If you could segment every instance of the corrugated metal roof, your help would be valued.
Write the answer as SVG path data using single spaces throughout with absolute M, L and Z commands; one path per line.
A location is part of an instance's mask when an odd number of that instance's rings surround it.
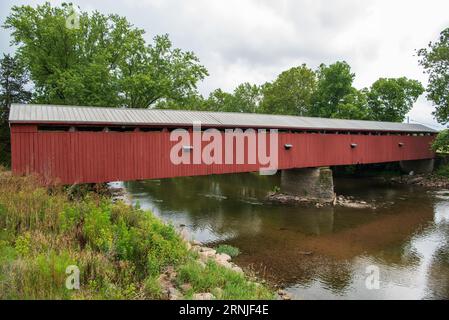
M 10 123 L 27 123 L 58 124 L 67 123 L 113 125 L 159 125 L 182 126 L 191 126 L 193 122 L 200 121 L 202 126 L 215 127 L 227 127 L 231 128 L 238 127 L 292 129 L 298 129 L 347 130 L 391 131 L 412 132 L 438 132 L 421 124 L 407 124 L 403 123 L 334 119 L 278 115 L 220 112 L 213 112 L 178 110 L 138 109 L 108 108 L 73 106 L 66 106 L 31 104 L 12 104 L 9 119 Z

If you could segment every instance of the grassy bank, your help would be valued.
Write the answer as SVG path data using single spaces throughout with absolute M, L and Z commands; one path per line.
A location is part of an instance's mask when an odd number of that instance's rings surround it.
M 8 171 L 0 170 L 0 299 L 166 299 L 161 280 L 167 269 L 175 270 L 173 282 L 185 298 L 191 298 L 196 293 L 209 292 L 222 299 L 268 299 L 273 297 L 272 292 L 264 286 L 250 281 L 243 275 L 218 265 L 212 261 L 203 264 L 198 261 L 195 253 L 188 250 L 186 244 L 178 235 L 173 227 L 165 224 L 148 212 L 119 203 L 113 205 L 109 199 L 95 193 L 86 193 L 74 199 L 62 188 L 47 189 L 39 186 L 32 177 L 13 177 Z M 80 269 L 80 288 L 73 290 L 66 289 L 66 268 L 72 264 Z

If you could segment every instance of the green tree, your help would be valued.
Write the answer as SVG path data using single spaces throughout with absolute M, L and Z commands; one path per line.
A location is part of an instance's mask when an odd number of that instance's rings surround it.
M 309 115 L 312 103 L 312 98 L 316 89 L 316 74 L 304 64 L 300 66 L 292 68 L 281 73 L 274 82 L 265 84 L 263 90 L 263 99 L 261 107 L 261 111 L 265 113 L 276 114 L 298 115 L 303 116 Z
M 258 112 L 260 102 L 262 98 L 262 91 L 261 87 L 247 83 L 242 83 L 236 87 L 232 93 L 225 92 L 221 89 L 217 89 L 211 92 L 206 100 L 203 100 L 202 103 L 198 103 L 199 108 L 196 109 L 211 111 L 234 112 L 240 112 L 253 113 Z
M 28 74 L 26 70 L 16 57 L 13 57 L 9 55 L 3 55 L 3 59 L 0 59 L 0 163 L 9 166 L 10 160 L 10 135 L 8 121 L 10 107 L 11 103 L 22 103 L 30 101 L 31 97 L 31 92 L 26 88 L 29 81 Z
M 444 153 L 449 153 L 449 129 L 445 129 L 440 132 L 439 133 L 436 138 L 432 145 L 432 149 L 435 151 L 441 152 Z
M 230 111 L 237 112 L 241 112 L 254 113 L 259 112 L 260 105 L 263 98 L 263 94 L 262 87 L 257 85 L 248 83 L 243 83 L 236 87 L 233 93 L 233 105 Z
M 366 90 L 359 90 L 352 88 L 351 92 L 343 97 L 339 103 L 337 107 L 335 113 L 331 114 L 331 118 L 345 119 L 349 119 L 366 120 L 370 119 L 370 115 L 368 109 L 368 102 L 367 97 Z
M 156 109 L 162 109 L 183 110 L 199 110 L 203 111 L 207 110 L 206 100 L 204 99 L 202 95 L 196 94 L 192 94 L 187 96 L 180 100 L 168 99 L 162 99 L 157 102 L 155 106 Z
M 382 78 L 373 83 L 368 93 L 368 103 L 370 110 L 371 117 L 373 120 L 384 121 L 401 122 L 405 119 L 405 115 L 410 111 L 419 96 L 424 92 L 424 88 L 417 80 L 413 80 L 403 77 L 399 78 Z
M 231 111 L 229 110 L 233 108 L 234 103 L 233 98 L 234 98 L 232 94 L 224 91 L 221 89 L 216 89 L 210 93 L 206 101 L 205 102 L 205 109 L 208 111 Z
M 107 106 L 148 107 L 164 99 L 181 100 L 196 91 L 196 83 L 207 75 L 206 69 L 200 65 L 197 57 L 192 52 L 184 52 L 173 47 L 167 35 L 155 36 L 153 44 L 147 45 L 143 38 L 144 31 L 135 27 L 124 18 L 117 15 L 104 15 L 96 11 L 91 14 L 84 12 L 76 13 L 70 4 L 63 4 L 59 7 L 52 7 L 48 2 L 35 8 L 28 6 L 14 6 L 3 27 L 11 30 L 12 44 L 18 46 L 18 56 L 28 69 L 35 86 L 35 101 L 44 103 Z M 79 22 L 73 25 L 66 23 L 74 19 Z
M 338 115 L 338 110 L 340 103 L 345 103 L 344 97 L 350 94 L 354 94 L 354 89 L 352 85 L 355 75 L 351 70 L 350 66 L 344 61 L 339 61 L 328 66 L 322 63 L 317 72 L 318 81 L 317 86 L 313 100 L 313 107 L 311 115 L 316 116 L 329 118 Z
M 207 75 L 207 71 L 203 66 L 199 64 L 199 59 L 191 52 L 184 52 L 177 48 L 173 48 L 172 44 L 167 35 L 163 35 L 154 37 L 154 45 L 150 45 L 145 48 L 145 52 L 143 60 L 139 57 L 131 63 L 126 59 L 122 60 L 119 70 L 123 70 L 123 76 L 119 82 L 125 97 L 125 105 L 131 107 L 148 107 L 154 104 L 161 99 L 165 99 L 175 104 L 185 105 L 191 102 L 192 98 L 198 96 L 197 87 L 198 81 L 203 79 Z
M 427 48 L 419 49 L 417 55 L 421 57 L 420 64 L 424 67 L 425 71 L 429 76 L 429 83 L 427 89 L 427 98 L 433 102 L 436 107 L 434 115 L 439 123 L 444 124 L 449 123 L 449 27 L 440 33 L 440 37 L 438 41 L 434 43 L 430 42 Z

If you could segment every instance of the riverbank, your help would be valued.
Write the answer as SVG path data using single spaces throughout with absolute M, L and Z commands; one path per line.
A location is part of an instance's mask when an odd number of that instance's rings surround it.
M 434 174 L 416 174 L 414 175 L 403 175 L 396 177 L 391 178 L 390 181 L 391 183 L 395 184 L 416 185 L 428 188 L 449 188 L 449 178 L 442 176 Z
M 445 154 L 437 154 L 435 161 L 435 167 L 433 173 L 421 174 L 405 174 L 389 178 L 389 181 L 394 184 L 415 185 L 424 187 L 429 188 L 449 188 L 449 155 Z
M 231 262 L 229 257 L 186 242 L 172 226 L 165 224 L 151 213 L 118 201 L 114 203 L 105 195 L 76 188 L 43 188 L 31 177 L 13 177 L 8 171 L 0 170 L 0 299 L 271 299 L 276 296 L 272 290 L 246 275 Z M 79 289 L 76 285 L 77 270 L 79 270 Z
M 265 202 L 265 196 L 279 186 L 280 180 L 278 176 L 259 176 L 255 174 L 233 174 L 166 179 L 158 181 L 138 181 L 120 184 L 131 197 L 133 203 L 152 210 L 162 220 L 183 228 L 187 231 L 190 239 L 196 239 L 204 245 L 214 248 L 220 245 L 229 245 L 239 248 L 241 253 L 231 260 L 246 271 L 254 273 L 275 288 L 279 287 L 290 293 L 292 299 L 383 299 L 387 296 L 396 299 L 407 297 L 415 299 L 443 297 L 447 299 L 448 260 L 443 257 L 447 254 L 447 230 L 444 226 L 449 220 L 449 194 L 443 190 L 435 190 L 407 185 L 391 185 L 389 177 L 377 176 L 371 177 L 335 176 L 335 191 L 339 196 L 365 206 L 361 208 L 342 206 L 326 206 L 322 207 L 278 204 Z M 381 272 L 390 285 L 379 290 L 367 290 L 365 284 L 366 268 L 374 263 L 379 265 Z M 367 208 L 365 204 L 374 204 L 376 209 Z
M 205 246 L 198 241 L 192 238 L 183 224 L 175 227 L 179 235 L 186 245 L 188 249 L 196 255 L 198 264 L 203 267 L 208 261 L 212 261 L 218 265 L 243 275 L 247 278 L 259 284 L 266 282 L 260 279 L 252 272 L 245 271 L 231 260 L 240 253 L 239 249 L 229 246 L 223 246 L 229 248 L 223 253 L 219 245 L 219 248 Z M 174 300 L 182 299 L 182 294 L 172 280 L 176 277 L 176 272 L 173 268 L 169 268 L 162 276 L 161 283 L 163 290 L 168 298 Z M 131 195 L 127 193 L 126 189 L 114 183 L 108 184 L 107 193 L 113 202 L 122 202 L 131 206 L 132 202 Z M 291 300 L 291 295 L 281 289 L 277 288 L 275 296 L 276 300 Z M 193 299 L 216 299 L 215 295 L 208 293 L 201 293 L 193 296 Z M 190 284 L 183 284 L 180 288 L 189 288 Z

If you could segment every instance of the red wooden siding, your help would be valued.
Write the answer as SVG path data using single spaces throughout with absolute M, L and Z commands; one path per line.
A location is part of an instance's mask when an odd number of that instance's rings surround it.
M 170 149 L 176 142 L 170 142 L 168 131 L 138 132 L 66 132 L 38 131 L 36 126 L 11 124 L 12 155 L 12 169 L 15 174 L 37 173 L 50 181 L 58 181 L 64 184 L 135 180 L 200 175 L 258 171 L 259 164 L 253 164 L 173 165 L 170 160 Z M 310 133 L 279 133 L 279 169 L 388 162 L 433 158 L 434 154 L 430 150 L 430 143 L 435 139 L 433 135 L 414 136 L 400 135 L 326 134 Z M 290 150 L 284 150 L 284 143 L 294 145 Z M 357 143 L 357 148 L 351 148 L 351 143 Z M 404 143 L 404 147 L 399 147 L 400 142 Z

